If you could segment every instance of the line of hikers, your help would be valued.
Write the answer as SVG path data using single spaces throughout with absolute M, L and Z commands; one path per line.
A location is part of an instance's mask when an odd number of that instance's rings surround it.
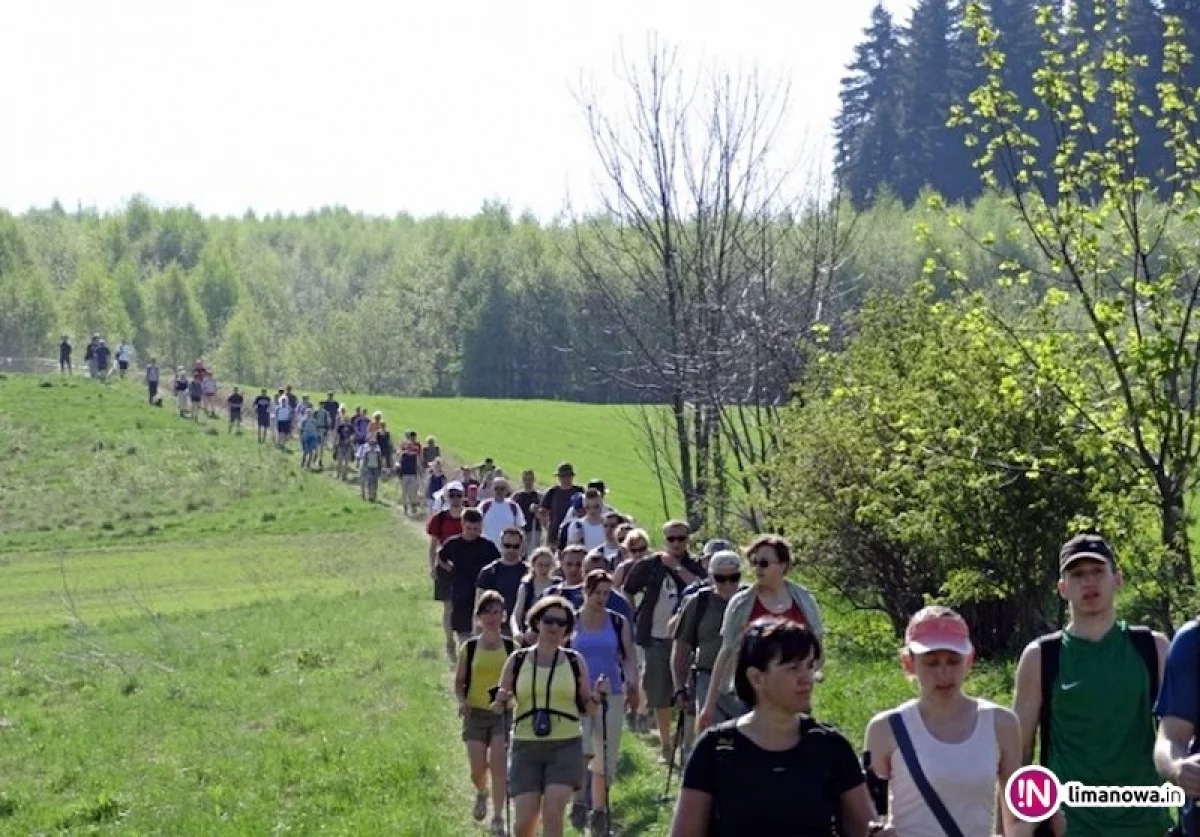
M 1068 626 L 1029 644 L 1016 667 L 1013 709 L 963 692 L 975 656 L 968 624 L 950 607 L 928 606 L 910 617 L 900 655 L 901 674 L 914 684 L 915 698 L 878 713 L 868 724 L 861 753 L 838 731 L 814 718 L 813 694 L 822 680 L 824 624 L 814 595 L 788 575 L 793 559 L 785 538 L 758 536 L 739 552 L 724 541 L 711 541 L 692 555 L 688 524 L 677 519 L 664 525 L 662 547 L 653 549 L 647 532 L 606 504 L 602 483 L 576 487 L 570 463 L 561 464 L 554 487 L 510 508 L 507 482 L 491 481 L 496 495 L 471 506 L 461 481 L 448 482 L 427 524 L 429 569 L 455 668 L 455 685 L 475 796 L 473 815 L 483 822 L 491 805 L 491 833 L 533 837 L 540 820 L 543 836 L 562 837 L 567 822 L 594 835 L 611 835 L 610 797 L 624 728 L 651 714 L 669 787 L 681 752 L 685 759 L 670 835 L 821 835 L 928 837 L 1052 834 L 1160 837 L 1169 832 L 1199 837 L 1190 801 L 1177 825 L 1166 808 L 1063 808 L 1038 826 L 1017 817 L 1000 798 L 1010 776 L 1037 756 L 1062 781 L 1097 786 L 1179 785 L 1191 800 L 1200 795 L 1200 748 L 1193 739 L 1200 702 L 1200 628 L 1189 622 L 1173 638 L 1117 619 L 1114 600 L 1122 579 L 1116 557 L 1103 538 L 1090 534 L 1073 537 L 1059 551 L 1057 590 L 1068 606 Z

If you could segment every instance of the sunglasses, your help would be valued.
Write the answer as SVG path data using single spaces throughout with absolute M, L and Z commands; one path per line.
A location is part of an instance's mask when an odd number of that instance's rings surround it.
M 629 547 L 627 548 L 630 553 L 635 554 L 645 553 L 647 550 L 647 546 L 642 546 L 638 547 Z
M 570 620 L 565 617 L 557 617 L 545 616 L 540 619 L 540 625 L 550 626 L 554 626 L 562 628 L 566 628 L 570 624 Z
M 668 536 L 665 541 L 672 543 L 685 542 L 688 540 L 688 536 Z
M 508 543 L 504 543 L 503 548 L 507 550 L 517 550 L 521 548 L 521 544 L 517 543 L 518 544 Z
M 735 573 L 728 575 L 715 574 L 713 578 L 716 583 L 734 583 L 739 581 L 741 577 L 741 573 Z

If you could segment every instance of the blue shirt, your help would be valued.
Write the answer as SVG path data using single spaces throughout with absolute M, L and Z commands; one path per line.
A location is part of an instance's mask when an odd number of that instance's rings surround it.
M 1193 620 L 1184 625 L 1174 636 L 1168 650 L 1163 679 L 1153 713 L 1160 719 L 1167 716 L 1175 717 L 1200 726 L 1200 622 Z M 1190 798 L 1185 805 L 1182 816 L 1184 833 L 1188 837 L 1198 837 L 1192 823 L 1194 803 Z M 1200 752 L 1200 735 L 1194 735 L 1189 747 L 1189 754 Z
M 583 583 L 573 587 L 563 587 L 560 582 L 546 589 L 544 595 L 558 595 L 567 599 L 576 610 L 582 607 L 584 599 L 584 588 Z M 632 608 L 627 599 L 615 591 L 611 591 L 606 605 L 607 609 L 615 612 L 624 617 L 632 626 L 634 617 Z
M 594 682 L 602 675 L 606 675 L 612 689 L 611 695 L 623 695 L 623 672 L 619 655 L 620 638 L 611 623 L 611 612 L 607 612 L 604 626 L 595 631 L 586 631 L 577 622 L 571 644 L 583 657 L 590 676 Z

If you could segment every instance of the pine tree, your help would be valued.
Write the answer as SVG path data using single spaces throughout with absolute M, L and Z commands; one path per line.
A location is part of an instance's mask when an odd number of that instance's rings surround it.
M 866 39 L 855 48 L 855 59 L 847 68 L 851 73 L 842 79 L 841 108 L 834 125 L 837 141 L 835 166 L 838 180 L 857 206 L 871 204 L 879 195 L 883 186 L 895 191 L 899 185 L 898 160 L 900 149 L 900 124 L 897 100 L 899 89 L 898 65 L 901 57 L 898 33 L 890 14 L 880 2 L 872 10 L 872 23 L 864 32 Z

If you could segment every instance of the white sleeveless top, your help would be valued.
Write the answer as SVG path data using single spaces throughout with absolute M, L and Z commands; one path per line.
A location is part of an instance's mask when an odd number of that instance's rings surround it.
M 961 743 L 949 744 L 937 740 L 927 731 L 914 699 L 899 709 L 923 772 L 965 837 L 991 837 L 994 833 L 994 811 L 1000 755 L 995 730 L 997 704 L 977 699 L 976 725 L 970 737 Z M 926 803 L 912 777 L 901 751 L 897 748 L 890 759 L 889 808 L 897 837 L 945 837 L 945 832 Z

